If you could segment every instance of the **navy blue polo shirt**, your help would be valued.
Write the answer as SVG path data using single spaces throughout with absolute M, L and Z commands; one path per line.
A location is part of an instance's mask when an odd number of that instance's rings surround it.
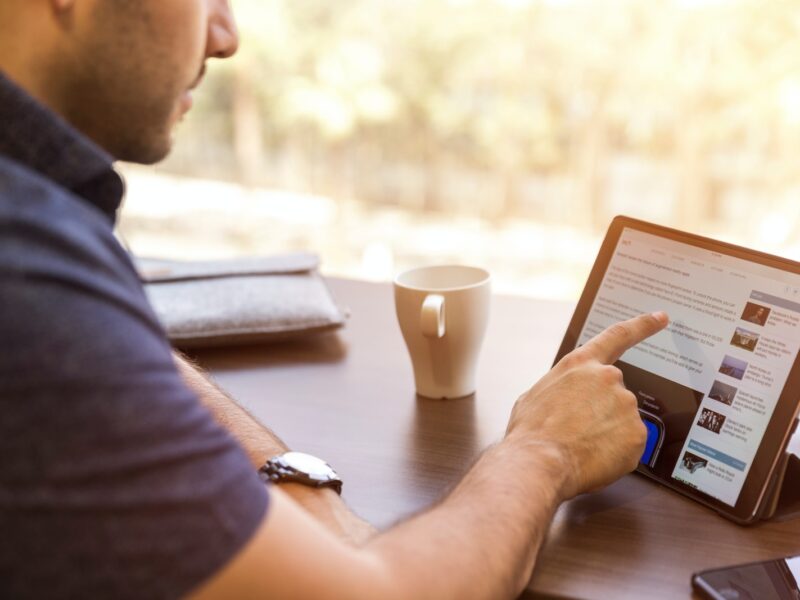
M 173 598 L 186 594 L 221 568 L 249 539 L 264 516 L 268 502 L 267 492 L 240 446 L 216 422 L 180 378 L 163 331 L 147 301 L 129 256 L 115 239 L 113 229 L 124 186 L 112 167 L 112 158 L 0 73 L 0 598 Z

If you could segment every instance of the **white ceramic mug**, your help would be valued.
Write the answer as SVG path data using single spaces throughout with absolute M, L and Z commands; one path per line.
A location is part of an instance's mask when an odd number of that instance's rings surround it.
M 403 273 L 394 280 L 395 305 L 398 321 L 411 358 L 417 393 L 428 398 L 460 398 L 474 393 L 477 362 L 488 321 L 490 298 L 490 274 L 484 269 L 466 266 L 447 265 L 418 268 Z

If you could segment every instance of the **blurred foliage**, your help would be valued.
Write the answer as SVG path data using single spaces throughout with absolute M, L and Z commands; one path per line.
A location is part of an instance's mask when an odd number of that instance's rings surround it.
M 356 178 L 366 170 L 377 177 L 382 165 L 412 165 L 428 171 L 428 183 L 444 165 L 503 175 L 510 184 L 501 192 L 513 200 L 524 176 L 566 176 L 578 183 L 578 205 L 590 210 L 603 200 L 603 182 L 615 154 L 668 163 L 679 187 L 674 201 L 684 217 L 714 202 L 714 180 L 757 181 L 767 176 L 769 185 L 796 185 L 800 176 L 796 157 L 800 156 L 800 4 L 769 0 L 320 0 L 232 0 L 242 34 L 242 50 L 233 60 L 213 65 L 195 113 L 187 119 L 185 138 L 172 164 L 178 169 L 290 185 L 275 164 L 291 162 L 297 178 L 317 182 L 318 191 L 335 195 L 343 189 L 337 176 Z M 314 179 L 319 164 L 337 172 Z M 506 198 L 498 210 L 514 211 L 514 203 Z M 347 193 L 361 193 L 351 184 Z

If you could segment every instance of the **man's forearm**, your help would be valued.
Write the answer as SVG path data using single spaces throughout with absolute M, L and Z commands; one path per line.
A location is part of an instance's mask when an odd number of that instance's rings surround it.
M 236 438 L 247 454 L 255 468 L 261 467 L 267 460 L 288 450 L 287 446 L 281 439 L 217 386 L 185 357 L 176 353 L 175 360 L 178 370 L 188 387 L 193 390 L 212 414 L 217 422 Z M 296 483 L 285 483 L 280 486 L 288 495 L 338 536 L 350 543 L 360 545 L 374 534 L 376 529 L 352 513 L 335 491 L 328 489 L 316 489 Z
M 186 357 L 176 354 L 175 361 L 179 371 L 187 386 L 195 392 L 203 404 L 212 414 L 217 422 L 233 435 L 245 451 L 255 467 L 259 468 L 270 458 L 288 451 L 287 446 L 280 438 L 254 418 L 251 414 L 204 375 Z
M 393 581 L 404 581 L 409 597 L 454 598 L 493 598 L 514 597 L 520 593 L 529 579 L 533 565 L 556 508 L 563 498 L 564 464 L 555 450 L 535 442 L 507 439 L 486 452 L 447 499 L 432 510 L 410 520 L 373 540 L 367 548 L 376 552 L 396 575 Z M 402 574 L 415 573 L 413 582 Z

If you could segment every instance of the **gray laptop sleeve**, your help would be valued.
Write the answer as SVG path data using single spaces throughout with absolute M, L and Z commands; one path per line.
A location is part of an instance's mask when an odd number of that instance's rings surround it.
M 170 340 L 175 347 L 186 348 L 268 342 L 333 330 L 342 326 L 346 317 L 334 300 L 324 280 L 318 272 L 319 260 L 315 255 L 300 253 L 272 257 L 196 262 L 169 261 L 156 259 L 134 259 L 148 297 Z

